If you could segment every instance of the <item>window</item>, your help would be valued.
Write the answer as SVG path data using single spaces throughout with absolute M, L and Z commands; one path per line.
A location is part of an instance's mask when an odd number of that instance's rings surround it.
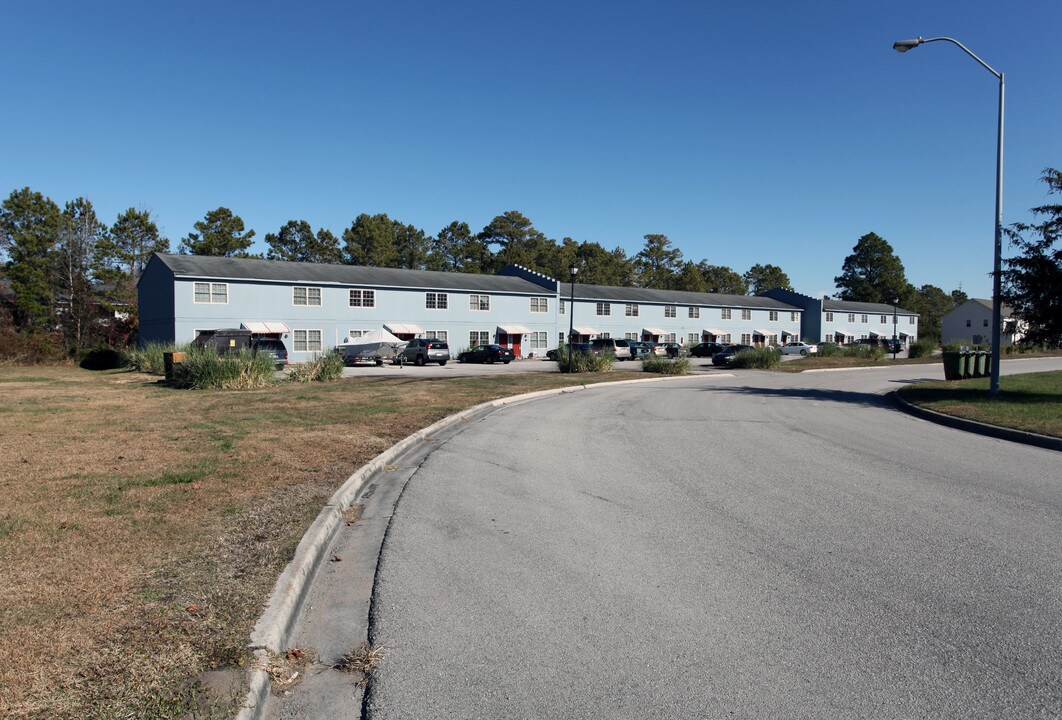
M 544 313 L 548 312 L 548 297 L 532 297 L 530 300 L 530 312 L 535 313 Z
M 700 319 L 700 308 L 692 306 L 688 308 L 688 317 L 692 319 Z
M 293 348 L 295 352 L 320 352 L 323 348 L 321 330 L 293 330 L 294 341 Z
M 791 322 L 795 322 L 798 321 L 799 312 L 794 311 L 790 313 L 790 318 Z
M 696 343 L 700 341 L 700 337 L 698 333 L 689 333 L 687 337 L 687 342 L 691 344 Z
M 880 323 L 885 325 L 888 321 L 888 317 L 885 315 L 881 315 L 880 318 Z
M 471 331 L 469 334 L 469 348 L 473 348 L 479 345 L 490 343 L 490 335 L 489 331 Z
M 971 327 L 972 325 L 972 321 L 969 319 L 967 319 L 966 322 L 966 327 Z
M 227 304 L 228 300 L 227 289 L 227 283 L 204 283 L 196 282 L 194 285 L 194 302 L 201 304 Z
M 777 311 L 772 311 L 769 311 L 769 320 L 772 321 L 777 321 L 779 316 Z
M 989 321 L 987 318 L 983 320 L 983 327 L 988 327 L 989 325 Z
M 664 314 L 665 318 L 677 318 L 677 306 L 671 305 L 665 305 L 664 308 Z
M 861 314 L 861 323 L 866 324 L 868 321 L 868 316 L 865 314 Z
M 743 333 L 741 336 L 741 344 L 750 345 L 751 343 L 751 334 Z
M 848 316 L 848 322 L 855 322 L 855 314 L 853 313 L 849 313 Z
M 321 288 L 313 287 L 299 287 L 297 286 L 293 288 L 293 305 L 298 306 L 313 306 L 318 307 L 322 305 Z
M 662 337 L 664 342 L 673 343 L 677 342 L 676 337 L 676 333 L 669 333 Z
M 352 339 L 356 339 L 361 337 L 370 331 L 364 330 L 349 330 L 346 336 Z
M 563 315 L 566 314 L 566 302 L 562 300 L 559 304 L 559 314 Z
M 529 345 L 530 349 L 535 350 L 546 349 L 548 338 L 548 333 L 544 331 L 539 332 L 533 332 L 529 334 Z
M 425 335 L 426 339 L 431 339 L 438 340 L 444 342 L 448 342 L 448 331 L 436 331 L 426 330 Z
M 600 303 L 596 303 L 596 314 L 599 316 L 610 316 L 611 312 L 611 307 L 610 303 Z
M 469 309 L 473 311 L 490 311 L 490 295 L 478 295 L 474 294 L 469 296 Z M 483 344 L 489 341 L 484 341 Z
M 721 319 L 728 320 L 732 318 L 732 312 L 730 308 L 721 309 Z
M 825 317 L 826 321 L 829 322 L 833 322 L 834 320 L 834 313 L 832 312 L 826 312 Z
M 747 309 L 743 309 L 741 312 L 741 320 L 751 320 L 751 310 Z
M 349 292 L 349 307 L 365 307 L 370 308 L 375 307 L 375 290 L 363 290 L 351 289 Z
M 727 334 L 717 337 L 716 341 L 727 344 L 731 344 L 731 334 L 727 332 Z
M 607 339 L 611 337 L 610 333 L 606 332 L 602 333 L 600 333 L 598 337 L 605 339 Z
M 560 344 L 564 344 L 565 340 L 565 335 L 563 332 L 559 332 L 558 335 L 558 343 Z
M 623 336 L 628 340 L 633 340 L 637 341 L 639 338 L 639 334 L 635 332 L 628 332 Z
M 448 293 L 428 292 L 425 295 L 425 309 L 431 309 L 444 310 L 448 309 Z
M 915 323 L 915 317 L 913 316 L 909 316 L 908 319 L 908 321 L 910 325 L 914 325 Z
M 639 317 L 639 306 L 636 304 L 631 304 L 629 303 L 625 305 L 625 316 L 630 317 Z

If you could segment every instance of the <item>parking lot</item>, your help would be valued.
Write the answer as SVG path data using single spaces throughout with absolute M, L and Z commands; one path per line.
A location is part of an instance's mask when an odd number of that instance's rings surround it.
M 483 376 L 511 373 L 544 372 L 557 372 L 557 363 L 543 358 L 517 359 L 507 365 L 499 363 L 492 364 L 462 363 L 452 360 L 442 367 L 437 364 L 428 364 L 420 367 L 409 364 L 399 366 L 386 363 L 381 367 L 369 366 L 348 367 L 344 369 L 343 377 L 380 377 L 411 376 L 421 378 L 433 378 Z M 690 374 L 696 374 L 717 371 L 721 368 L 713 368 L 709 358 L 690 358 Z M 632 371 L 641 371 L 641 361 L 618 361 L 613 366 L 615 370 Z

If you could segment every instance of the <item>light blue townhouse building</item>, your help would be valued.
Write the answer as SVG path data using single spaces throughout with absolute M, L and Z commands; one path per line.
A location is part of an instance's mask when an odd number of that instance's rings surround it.
M 848 314 L 822 307 L 823 301 L 794 294 L 747 296 L 578 284 L 573 286 L 513 264 L 491 275 L 156 253 L 139 280 L 140 342 L 190 342 L 203 329 L 240 328 L 285 341 L 292 363 L 307 360 L 351 338 L 382 327 L 403 339 L 425 337 L 446 340 L 454 352 L 486 342 L 510 346 L 519 357 L 539 357 L 564 342 L 571 324 L 578 341 L 609 337 L 691 344 L 702 341 L 756 345 L 778 344 L 802 338 L 817 341 L 827 333 L 851 330 L 852 338 L 876 332 L 884 335 L 884 305 L 867 312 L 851 311 L 862 320 L 846 323 Z M 913 337 L 915 324 L 905 332 Z M 902 310 L 903 323 L 910 314 Z
M 863 339 L 891 339 L 895 330 L 896 335 L 906 346 L 918 339 L 918 313 L 888 304 L 847 301 L 813 297 L 782 289 L 771 289 L 761 295 L 800 307 L 803 311 L 804 322 L 801 333 L 803 338 L 811 342 L 830 342 L 844 345 Z

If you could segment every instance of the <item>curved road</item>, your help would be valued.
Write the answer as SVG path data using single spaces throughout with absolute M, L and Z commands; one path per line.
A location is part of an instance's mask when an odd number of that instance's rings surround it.
M 372 643 L 384 646 L 384 660 L 369 686 L 363 709 L 367 718 L 985 718 L 1058 717 L 1062 711 L 1062 454 L 940 427 L 895 411 L 880 397 L 887 389 L 939 373 L 939 365 L 790 375 L 757 373 L 595 389 L 522 404 L 492 413 L 434 450 L 414 472 L 396 507 L 377 568 L 370 629 Z M 1059 360 L 1008 362 L 1005 373 L 1062 367 Z

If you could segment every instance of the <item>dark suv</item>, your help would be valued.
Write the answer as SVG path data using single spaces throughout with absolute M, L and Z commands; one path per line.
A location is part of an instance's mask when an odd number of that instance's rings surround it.
M 267 354 L 273 358 L 275 365 L 278 370 L 283 369 L 288 363 L 288 352 L 283 342 L 279 339 L 267 338 L 254 339 L 251 346 L 254 353 Z
M 399 358 L 404 362 L 412 361 L 416 366 L 422 366 L 429 362 L 437 363 L 441 366 L 445 365 L 450 358 L 448 344 L 441 340 L 421 338 L 416 338 L 409 341 L 407 345 L 399 354 Z

